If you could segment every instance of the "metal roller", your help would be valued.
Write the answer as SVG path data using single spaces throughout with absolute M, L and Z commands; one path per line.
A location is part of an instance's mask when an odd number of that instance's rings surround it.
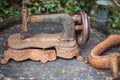
M 76 30 L 76 38 L 79 45 L 82 46 L 83 45 L 88 41 L 90 32 L 90 22 L 87 15 L 84 11 L 79 11 L 77 14 L 81 16 L 81 21 L 82 19 L 81 23 L 82 21 L 81 25 L 82 24 L 81 26 L 77 26 L 77 27 L 81 27 L 79 29 L 81 30 Z M 81 28 L 82 27 L 82 30 Z

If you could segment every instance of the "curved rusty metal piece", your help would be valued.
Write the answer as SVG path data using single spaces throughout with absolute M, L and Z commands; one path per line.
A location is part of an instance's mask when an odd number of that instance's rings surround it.
M 82 33 L 79 33 L 77 34 L 78 36 L 77 40 L 80 46 L 84 45 L 87 41 L 89 39 L 90 31 L 90 22 L 87 15 L 84 11 L 79 11 L 78 14 L 79 15 L 81 16 L 82 22 L 81 20 L 82 24 Z M 81 26 L 80 25 L 80 27 L 81 27 Z
M 101 53 L 102 55 L 102 52 L 106 50 L 108 48 L 115 45 L 119 45 L 120 43 L 120 35 L 110 35 L 108 38 L 99 44 L 94 48 L 92 50 L 90 54 L 89 55 L 89 59 L 88 57 L 89 62 L 93 67 L 98 68 L 110 68 L 111 69 L 113 73 L 113 77 L 116 78 L 118 78 L 118 56 L 120 56 L 119 54 L 115 53 L 104 56 L 100 56 Z

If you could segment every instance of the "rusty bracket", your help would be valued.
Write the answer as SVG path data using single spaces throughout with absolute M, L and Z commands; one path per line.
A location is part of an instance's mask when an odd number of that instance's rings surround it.
M 111 69 L 113 73 L 113 77 L 116 78 L 118 78 L 118 58 L 120 55 L 120 54 L 115 53 L 104 56 L 100 56 L 102 53 L 104 51 L 110 47 L 115 45 L 119 45 L 120 43 L 120 35 L 110 35 L 108 38 L 99 44 L 94 48 L 92 50 L 90 54 L 89 55 L 89 59 L 88 57 L 89 62 L 93 67 L 98 68 L 107 68 Z

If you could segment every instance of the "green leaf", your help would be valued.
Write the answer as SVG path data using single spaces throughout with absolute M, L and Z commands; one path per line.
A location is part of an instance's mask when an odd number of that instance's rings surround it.
M 120 30 L 119 29 L 115 29 L 114 32 L 117 32 L 115 33 L 120 34 Z
M 75 11 L 74 9 L 75 12 L 79 10 L 80 10 L 82 9 L 78 6 L 75 6 Z
M 72 4 L 76 1 L 74 0 L 69 0 L 69 3 Z
M 8 10 L 4 10 L 4 13 L 7 14 L 10 12 Z
M 34 6 L 39 6 L 39 3 L 35 3 Z
M 120 21 L 118 17 L 116 17 L 114 23 L 118 23 Z
M 31 12 L 31 8 L 28 8 L 28 12 Z
M 111 27 L 116 28 L 117 23 L 116 25 L 115 23 L 111 25 L 113 26 Z
M 81 1 L 83 2 L 80 2 L 81 6 L 85 6 L 85 1 Z
M 15 11 L 15 14 L 18 15 L 21 13 L 19 11 Z
M 35 10 L 35 14 L 40 14 L 40 11 L 39 10 Z
M 55 3 L 51 3 L 50 6 L 52 8 L 56 6 L 56 4 Z
M 70 14 L 72 14 L 72 11 L 66 8 L 65 11 L 65 13 Z
M 45 11 L 45 8 L 43 7 L 40 9 L 43 11 Z
M 64 12 L 64 8 L 63 7 L 59 7 L 61 8 L 58 8 L 58 12 Z
M 9 4 L 7 1 L 3 1 L 4 6 L 8 6 Z
M 57 12 L 55 9 L 50 9 L 50 12 L 54 13 Z

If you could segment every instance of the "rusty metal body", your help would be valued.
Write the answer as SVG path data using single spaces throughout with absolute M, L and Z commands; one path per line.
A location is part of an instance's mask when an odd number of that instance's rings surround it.
M 82 46 L 87 41 L 89 37 L 90 27 L 88 18 L 84 11 L 81 11 L 76 14 L 72 17 L 66 14 L 60 14 L 42 15 L 31 15 L 31 14 L 27 12 L 27 8 L 23 3 L 22 12 L 23 19 L 22 22 L 22 29 L 21 33 L 17 33 L 10 36 L 7 41 L 7 44 L 9 48 L 8 50 L 4 52 L 4 59 L 1 60 L 1 64 L 5 64 L 10 60 L 8 59 L 13 59 L 16 61 L 22 61 L 27 59 L 31 59 L 37 61 L 39 60 L 44 63 L 48 61 L 52 61 L 56 59 L 56 56 L 63 58 L 67 58 L 68 59 L 72 58 L 76 56 L 79 61 L 83 60 L 83 57 L 79 55 L 80 51 L 79 45 L 80 46 Z M 51 34 L 45 33 L 40 33 L 32 35 L 33 34 L 28 33 L 28 28 L 29 28 L 28 24 L 30 23 L 35 23 L 33 24 L 41 23 L 45 23 L 45 24 L 49 23 L 53 24 L 55 23 L 61 25 L 62 25 L 63 31 L 60 33 Z M 76 32 L 77 30 L 77 34 Z
M 104 51 L 108 48 L 114 46 L 115 45 L 119 45 L 120 43 L 120 35 L 110 35 L 108 38 L 99 44 L 94 48 L 92 50 L 90 54 L 89 55 L 89 59 L 88 57 L 89 61 L 89 62 L 93 67 L 98 68 L 107 68 L 111 69 L 113 73 L 113 77 L 116 78 L 118 78 L 118 56 L 120 56 L 119 54 L 115 53 L 110 54 L 105 56 L 100 56 L 102 53 Z

